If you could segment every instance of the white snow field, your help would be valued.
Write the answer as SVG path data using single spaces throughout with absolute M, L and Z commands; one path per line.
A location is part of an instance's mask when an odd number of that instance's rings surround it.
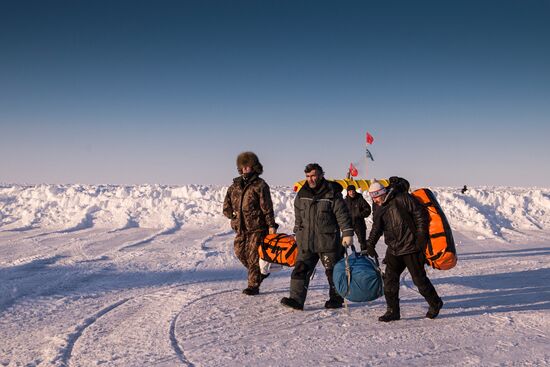
M 402 366 L 549 366 L 550 358 L 550 188 L 475 188 L 462 195 L 458 188 L 438 188 L 434 190 L 453 227 L 459 255 L 459 265 L 450 271 L 427 270 L 445 304 L 438 319 L 424 319 L 427 306 L 406 273 L 401 282 L 402 320 L 386 325 L 376 320 L 385 310 L 384 298 L 368 303 L 350 303 L 349 311 L 323 309 L 329 289 L 322 268 L 315 274 L 303 313 L 280 306 L 280 298 L 288 294 L 290 268 L 273 274 L 265 281 L 258 296 L 248 297 L 240 292 L 246 285 L 246 272 L 233 253 L 233 234 L 221 211 L 226 188 L 194 185 L 180 186 L 0 185 L 0 366 Z M 294 220 L 293 208 L 294 193 L 288 188 L 271 188 L 280 232 L 291 232 Z M 384 254 L 383 240 L 377 250 Z

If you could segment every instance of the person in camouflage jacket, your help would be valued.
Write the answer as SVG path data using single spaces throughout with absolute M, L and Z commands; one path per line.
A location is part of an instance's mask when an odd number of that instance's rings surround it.
M 257 156 L 252 152 L 243 152 L 237 158 L 237 166 L 240 176 L 234 179 L 226 194 L 223 207 L 223 214 L 231 220 L 231 227 L 236 233 L 234 244 L 234 250 L 237 257 L 248 270 L 248 287 L 242 291 L 247 295 L 257 295 L 262 281 L 265 276 L 261 275 L 259 264 L 258 245 L 267 233 L 275 233 L 278 226 L 275 221 L 273 206 L 269 187 L 265 181 L 259 177 L 263 172 L 263 168 Z

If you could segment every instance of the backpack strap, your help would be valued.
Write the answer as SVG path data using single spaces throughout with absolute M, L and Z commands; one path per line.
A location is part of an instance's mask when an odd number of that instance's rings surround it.
M 404 219 L 412 233 L 416 236 L 416 227 L 413 220 L 412 215 L 406 209 L 402 207 L 398 201 L 396 201 L 396 206 L 398 210 Z M 430 254 L 433 254 L 433 250 L 431 240 L 432 237 L 428 230 L 428 237 L 427 248 Z M 428 206 L 435 206 L 431 203 L 425 204 L 421 202 L 413 195 L 408 194 L 414 200 L 416 200 L 426 211 L 428 208 Z M 437 235 L 445 235 L 445 232 Z M 425 249 L 424 252 L 421 248 L 421 252 L 425 253 Z

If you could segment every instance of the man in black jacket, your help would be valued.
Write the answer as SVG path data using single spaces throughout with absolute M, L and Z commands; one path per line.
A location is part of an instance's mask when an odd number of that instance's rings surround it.
M 344 256 L 344 246 L 350 246 L 353 241 L 353 230 L 349 213 L 342 196 L 342 187 L 337 183 L 325 180 L 323 169 L 316 163 L 311 163 L 305 167 L 306 182 L 297 194 L 294 204 L 295 208 L 295 225 L 294 230 L 298 247 L 297 260 L 291 276 L 290 297 L 283 297 L 280 302 L 285 306 L 298 310 L 303 310 L 309 284 L 310 278 L 319 260 L 324 266 L 329 285 L 329 299 L 325 304 L 325 308 L 341 308 L 344 300 L 336 291 L 332 277 L 334 265 Z M 342 232 L 342 241 L 339 233 Z
M 371 207 L 368 202 L 364 199 L 362 194 L 358 194 L 354 185 L 349 185 L 347 188 L 347 194 L 345 198 L 346 203 L 351 216 L 352 224 L 355 233 L 362 248 L 366 247 L 366 227 L 365 220 L 371 213 Z
M 428 230 L 429 220 L 427 212 L 416 199 L 406 191 L 385 188 L 380 182 L 376 181 L 369 187 L 369 193 L 375 204 L 379 206 L 374 213 L 373 226 L 368 238 L 365 250 L 370 256 L 376 256 L 375 245 L 383 233 L 387 247 L 385 258 L 386 268 L 384 280 L 384 292 L 387 304 L 387 312 L 379 318 L 379 321 L 388 322 L 400 319 L 399 295 L 398 297 L 400 275 L 407 268 L 420 293 L 430 305 L 426 317 L 432 319 L 438 315 L 443 303 L 426 274 L 424 267 L 425 258 L 424 253 L 428 239 Z

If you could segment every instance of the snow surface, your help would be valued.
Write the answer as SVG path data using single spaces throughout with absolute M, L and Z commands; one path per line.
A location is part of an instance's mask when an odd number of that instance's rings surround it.
M 274 273 L 263 283 L 260 296 L 250 297 L 240 293 L 246 285 L 245 271 L 233 254 L 233 233 L 221 212 L 226 187 L 192 185 L 177 187 L 154 185 L 129 186 L 89 185 L 0 185 L 0 366 L 256 366 L 334 366 L 539 366 L 550 365 L 550 189 L 479 187 L 462 194 L 455 188 L 438 188 L 434 190 L 454 230 L 459 254 L 459 265 L 450 271 L 427 270 L 445 304 L 439 317 L 433 321 L 423 318 L 427 307 L 406 273 L 401 281 L 402 321 L 384 325 L 376 320 L 385 310 L 384 298 L 368 303 L 351 303 L 348 311 L 323 309 L 329 288 L 321 267 L 313 279 L 303 313 L 281 307 L 279 299 L 288 294 L 290 269 Z M 294 193 L 288 188 L 271 188 L 280 232 L 291 232 L 294 220 L 293 208 Z M 385 249 L 381 241 L 379 254 Z

